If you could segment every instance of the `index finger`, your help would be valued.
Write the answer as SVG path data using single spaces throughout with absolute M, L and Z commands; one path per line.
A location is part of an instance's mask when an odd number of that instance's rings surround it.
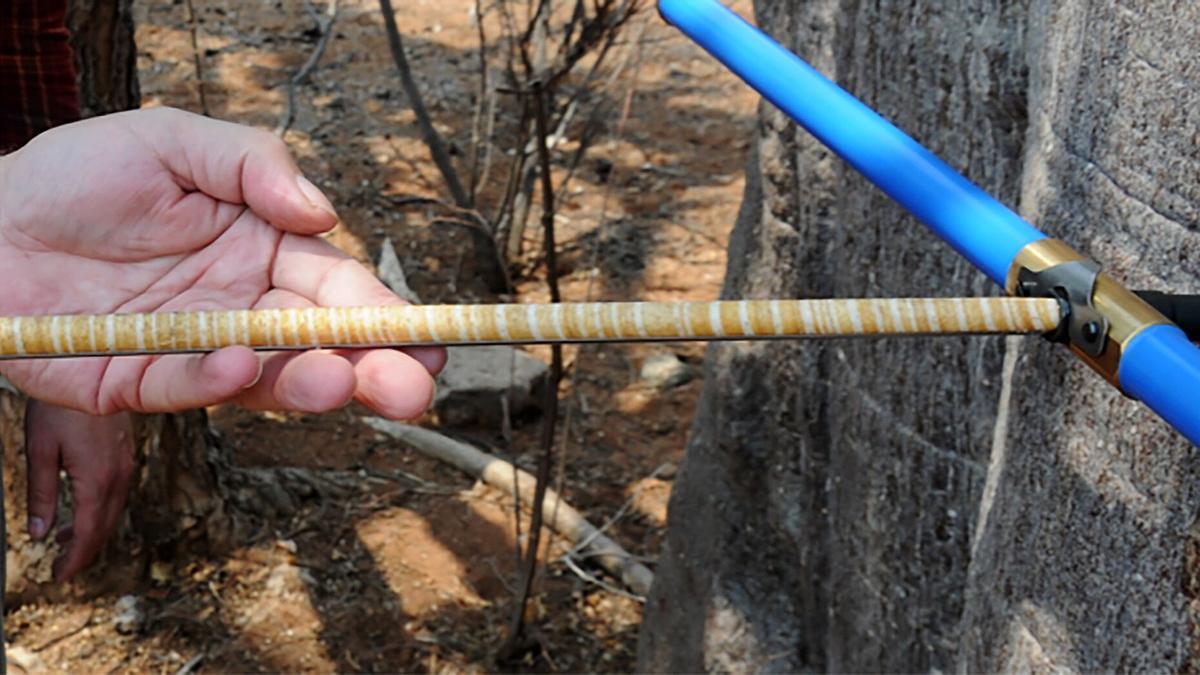
M 325 196 L 302 175 L 285 143 L 267 131 L 167 108 L 122 112 L 120 119 L 129 121 L 134 132 L 153 147 L 156 155 L 181 186 L 188 190 L 196 189 L 226 203 L 245 204 L 275 227 L 285 231 L 311 233 L 327 231 L 338 222 L 333 207 Z
M 95 486 L 76 480 L 72 486 L 73 496 L 76 500 L 76 508 L 69 541 L 66 554 L 54 562 L 54 575 L 56 580 L 63 581 L 70 579 L 90 564 L 97 554 L 107 538 L 105 499 Z
M 320 306 L 368 306 L 406 304 L 369 271 L 350 256 L 322 239 L 285 234 L 279 244 L 271 274 L 272 286 L 296 294 Z M 445 349 L 424 347 L 401 350 L 419 362 L 432 374 L 437 374 L 446 363 Z
M 294 293 L 320 306 L 364 306 L 394 304 L 401 300 L 364 267 L 347 254 L 320 238 L 285 234 L 279 243 L 271 273 L 271 282 L 274 287 Z

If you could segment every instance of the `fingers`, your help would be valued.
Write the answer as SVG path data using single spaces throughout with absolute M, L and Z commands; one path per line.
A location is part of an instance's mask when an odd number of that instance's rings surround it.
M 393 419 L 409 419 L 419 416 L 428 408 L 434 393 L 434 381 L 425 366 L 404 352 L 388 349 L 375 350 L 315 351 L 298 354 L 283 353 L 273 354 L 264 361 L 263 375 L 259 382 L 241 394 L 235 401 L 243 407 L 264 410 L 291 410 L 305 412 L 323 412 L 343 407 L 352 399 L 357 399 L 380 414 Z
M 40 540 L 48 533 L 53 525 L 57 508 L 60 460 L 60 446 L 50 420 L 43 416 L 39 409 L 46 405 L 30 400 L 27 407 L 26 424 L 26 453 L 28 475 L 27 498 L 28 527 L 30 536 L 35 540 Z
M 358 400 L 385 417 L 393 419 L 409 419 L 419 416 L 429 407 L 434 395 L 434 381 L 425 365 L 406 353 L 394 350 L 379 349 L 349 352 L 346 356 L 353 365 L 358 384 L 356 394 Z
M 90 564 L 102 547 L 109 533 L 109 512 L 106 487 L 97 483 L 108 482 L 108 477 L 89 476 L 79 478 L 73 481 L 72 491 L 75 502 L 74 520 L 70 529 L 60 533 L 60 544 L 66 544 L 67 551 L 54 561 L 54 578 L 60 581 L 68 580 Z
M 448 356 L 446 349 L 438 347 L 415 347 L 411 348 L 405 348 L 400 351 L 410 356 L 419 363 L 432 375 L 437 376 L 446 365 Z
M 185 190 L 198 190 L 224 202 L 247 205 L 258 215 L 280 230 L 303 234 L 314 234 L 329 230 L 337 223 L 337 217 L 329 200 L 301 174 L 284 142 L 265 131 L 200 116 L 173 109 L 161 108 L 129 113 L 127 119 L 136 119 L 134 131 L 151 143 L 157 154 Z
M 63 410 L 59 420 L 67 426 L 62 429 L 62 465 L 70 478 L 74 507 L 73 522 L 55 537 L 68 550 L 54 562 L 55 578 L 61 581 L 71 578 L 92 562 L 120 521 L 134 469 L 131 420 L 127 414 L 98 417 Z
M 280 242 L 271 274 L 272 285 L 300 296 L 320 306 L 361 306 L 399 303 L 399 299 L 370 272 L 347 254 L 319 238 L 285 235 Z
M 409 419 L 421 415 L 428 407 L 434 395 L 434 381 L 425 366 L 403 352 L 389 349 L 334 351 L 313 351 L 296 355 L 284 353 L 274 354 L 265 360 L 262 378 L 258 383 L 241 394 L 235 401 L 243 407 L 264 410 L 291 410 L 305 412 L 323 412 L 341 408 L 355 398 L 380 414 L 393 419 Z
M 237 402 L 244 407 L 263 410 L 276 410 L 285 409 L 306 412 L 323 412 L 341 407 L 353 398 L 357 380 L 350 364 L 333 352 L 317 350 L 305 353 L 281 352 L 263 356 L 262 374 L 258 381 L 239 396 Z M 281 289 L 273 289 L 257 302 L 254 308 L 301 308 L 314 306 L 312 302 L 294 293 Z
M 395 305 L 404 303 L 363 266 L 346 254 L 321 239 L 285 235 L 280 243 L 272 273 L 272 284 L 279 289 L 301 297 L 321 306 Z M 403 350 L 433 374 L 440 372 L 446 361 L 446 351 L 441 348 L 417 348 Z
M 299 354 L 285 353 L 273 354 L 264 360 L 261 380 L 236 398 L 240 406 L 262 410 L 291 410 L 303 412 L 323 412 L 343 407 L 354 397 L 357 386 L 356 376 L 352 364 L 331 351 L 312 351 Z
M 31 537 L 41 539 L 51 530 L 57 505 L 60 467 L 70 476 L 74 508 L 73 522 L 57 533 L 55 540 L 68 548 L 54 563 L 55 579 L 69 579 L 90 564 L 120 520 L 134 468 L 131 423 L 128 415 L 94 416 L 31 400 L 26 415 L 27 453 L 29 468 L 29 508 Z
M 74 521 L 71 526 L 63 529 L 55 539 L 68 550 L 55 560 L 53 565 L 54 577 L 57 581 L 67 581 L 86 568 L 93 562 L 119 524 L 126 503 L 132 471 L 132 464 L 129 470 L 119 471 L 100 478 L 104 484 L 91 488 L 80 488 L 79 483 L 89 479 L 80 478 L 72 489 L 77 503 Z
M 226 401 L 239 395 L 259 379 L 262 366 L 258 357 L 251 349 L 243 346 L 232 346 L 201 356 L 166 356 L 153 360 L 143 374 L 139 387 L 139 409 L 146 412 L 164 412 L 197 408 Z
M 276 289 L 269 301 L 270 305 L 292 307 L 313 304 L 340 306 L 359 304 L 393 305 L 404 303 L 353 259 L 323 241 L 285 235 L 277 255 L 277 268 L 273 273 Z M 390 418 L 407 419 L 420 415 L 428 406 L 434 394 L 433 374 L 440 371 L 446 360 L 445 350 L 440 348 L 408 349 L 344 350 L 357 380 L 354 395 L 361 402 Z M 264 372 L 264 381 L 270 377 Z

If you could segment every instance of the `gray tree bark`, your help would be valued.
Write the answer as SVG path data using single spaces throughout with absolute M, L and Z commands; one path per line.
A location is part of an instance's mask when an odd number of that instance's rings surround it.
M 1034 339 L 934 339 L 716 345 L 708 351 L 706 390 L 672 500 L 668 535 L 642 629 L 641 666 L 653 670 L 916 671 L 934 669 L 1176 669 L 1194 666 L 1200 593 L 1200 527 L 1194 527 L 1199 484 L 1194 449 L 1140 405 L 1122 397 L 1061 349 Z M 958 0 L 952 3 L 758 0 L 759 25 L 1045 230 L 1089 252 L 1128 285 L 1194 292 L 1199 285 L 1200 148 L 1200 7 L 1157 0 L 1132 6 L 1113 0 Z M 764 104 L 743 205 L 730 247 L 725 297 L 791 297 L 995 294 L 989 282 L 779 112 Z

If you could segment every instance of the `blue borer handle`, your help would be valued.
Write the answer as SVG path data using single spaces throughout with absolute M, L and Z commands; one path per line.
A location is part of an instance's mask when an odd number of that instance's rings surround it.
M 668 22 L 676 26 L 889 195 L 1002 287 L 1017 255 L 1029 244 L 1046 238 L 1043 233 L 967 179 L 891 123 L 716 0 L 658 0 L 659 11 Z M 1200 447 L 1200 351 L 1174 325 L 1157 325 L 1138 333 L 1125 347 L 1118 370 L 1122 390 L 1143 402 Z

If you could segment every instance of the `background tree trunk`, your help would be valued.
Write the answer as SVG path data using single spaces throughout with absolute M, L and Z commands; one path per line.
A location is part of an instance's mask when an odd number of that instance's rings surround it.
M 82 115 L 87 117 L 140 107 L 140 95 L 137 73 L 137 55 L 132 7 L 132 0 L 70 0 L 67 21 L 72 36 L 71 44 L 74 51 Z
M 1122 397 L 1061 349 L 1030 338 L 938 339 L 716 345 L 708 351 L 706 388 L 683 468 L 673 491 L 668 538 L 642 628 L 641 664 L 644 669 L 898 671 L 1061 667 L 1088 670 L 1181 669 L 1197 654 L 1195 618 L 1200 601 L 1200 534 L 1193 534 L 1199 485 L 1195 449 L 1141 406 Z M 1045 230 L 1089 252 L 1131 286 L 1194 292 L 1200 285 L 1200 163 L 1199 8 L 1155 0 L 1132 11 L 1116 1 L 964 0 L 949 5 L 843 0 L 760 0 L 755 4 L 760 25 Z M 988 281 L 777 111 L 764 104 L 744 201 L 730 248 L 725 297 L 792 297 L 996 294 Z

